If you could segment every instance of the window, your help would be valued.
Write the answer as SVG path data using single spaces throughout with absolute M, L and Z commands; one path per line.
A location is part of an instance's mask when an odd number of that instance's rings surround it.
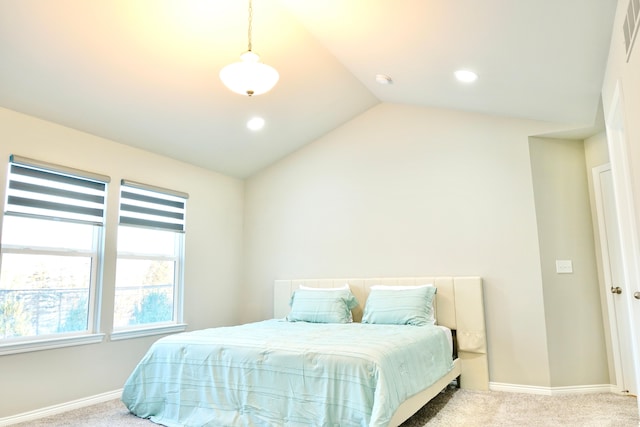
M 67 338 L 76 342 L 83 342 L 78 336 L 87 336 L 98 331 L 98 312 L 100 289 L 99 273 L 102 261 L 103 233 L 105 215 L 105 194 L 109 177 L 49 164 L 11 155 L 7 183 L 0 252 L 0 348 L 13 352 L 41 348 L 33 342 L 47 342 L 44 348 L 66 345 L 55 340 Z M 102 339 L 94 336 L 90 340 Z
M 124 180 L 121 184 L 117 255 L 115 298 L 114 309 L 114 335 L 116 339 L 140 335 L 136 333 L 128 334 L 127 331 L 157 329 L 165 333 L 166 327 L 177 326 L 182 327 L 182 275 L 184 258 L 183 254 L 185 223 L 186 194 Z

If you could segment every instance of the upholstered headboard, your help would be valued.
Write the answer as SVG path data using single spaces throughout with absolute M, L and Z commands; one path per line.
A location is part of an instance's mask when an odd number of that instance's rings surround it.
M 461 377 L 461 386 L 468 389 L 487 390 L 489 382 L 482 279 L 478 277 L 438 276 L 434 277 L 369 278 L 351 279 L 310 279 L 276 280 L 274 284 L 274 317 L 279 318 L 284 317 L 288 314 L 291 294 L 301 285 L 319 287 L 339 287 L 347 283 L 360 304 L 353 311 L 354 321 L 360 322 L 370 288 L 374 285 L 395 285 L 399 286 L 432 284 L 437 287 L 436 300 L 436 317 L 437 323 L 456 331 L 458 355 L 462 362 Z

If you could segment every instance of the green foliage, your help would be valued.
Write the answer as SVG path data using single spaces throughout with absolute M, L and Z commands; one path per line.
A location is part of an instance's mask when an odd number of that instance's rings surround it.
M 31 323 L 29 314 L 25 312 L 22 302 L 14 299 L 6 299 L 0 306 L 0 338 L 16 337 L 29 335 L 31 330 Z
M 173 317 L 173 307 L 166 293 L 154 291 L 146 295 L 145 295 L 140 304 L 134 308 L 132 316 L 128 323 L 131 325 L 135 325 L 171 321 Z
M 62 324 L 58 328 L 57 332 L 66 332 L 83 331 L 87 329 L 88 323 L 88 302 L 86 297 L 84 297 L 79 299 L 73 307 L 69 311 L 65 317 Z

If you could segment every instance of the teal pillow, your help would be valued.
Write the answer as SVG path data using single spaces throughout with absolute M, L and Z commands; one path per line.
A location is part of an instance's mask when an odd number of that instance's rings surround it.
M 318 291 L 314 290 L 299 289 L 293 292 L 290 302 L 291 309 L 286 320 L 293 322 L 300 321 L 316 323 L 350 323 L 352 318 L 351 310 L 359 304 L 350 290 L 343 289 Z
M 419 326 L 430 325 L 434 324 L 433 307 L 433 301 L 437 288 L 433 286 L 425 286 L 412 289 L 393 290 L 389 289 L 378 289 L 372 288 L 366 302 L 362 320 L 362 323 L 381 324 L 414 325 Z

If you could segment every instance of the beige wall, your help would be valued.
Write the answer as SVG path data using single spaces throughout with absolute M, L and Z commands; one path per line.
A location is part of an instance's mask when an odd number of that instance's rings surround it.
M 245 204 L 245 227 L 246 321 L 271 316 L 271 285 L 275 278 L 409 276 L 439 274 L 477 274 L 485 278 L 485 290 L 491 382 L 551 387 L 547 331 L 552 325 L 546 325 L 528 137 L 550 131 L 549 126 L 541 123 L 473 114 L 390 104 L 381 104 L 247 181 Z M 568 317 L 580 307 L 572 305 L 567 308 Z
M 119 181 L 123 178 L 188 192 L 185 279 L 185 320 L 191 329 L 237 323 L 241 266 L 242 242 L 243 182 L 199 168 L 4 109 L 0 109 L 0 162 L 6 162 L 12 153 L 40 160 L 109 175 L 112 179 L 108 192 L 105 270 L 102 315 L 102 332 L 111 331 L 114 292 L 115 242 L 117 226 Z M 88 345 L 4 356 L 0 356 L 0 418 L 20 413 L 120 389 L 134 366 L 157 336 Z M 0 200 L 4 199 L 6 172 L 0 172 Z
M 551 380 L 551 387 L 610 384 L 600 292 L 596 264 L 596 259 L 584 147 L 583 141 L 542 138 L 530 138 L 530 149 L 542 272 L 545 316 Z M 556 273 L 556 260 L 571 260 L 573 264 L 573 274 Z
M 609 163 L 608 142 L 607 144 L 606 132 L 601 132 L 584 140 L 585 161 L 589 180 L 591 177 L 591 171 L 593 167 L 600 166 Z

